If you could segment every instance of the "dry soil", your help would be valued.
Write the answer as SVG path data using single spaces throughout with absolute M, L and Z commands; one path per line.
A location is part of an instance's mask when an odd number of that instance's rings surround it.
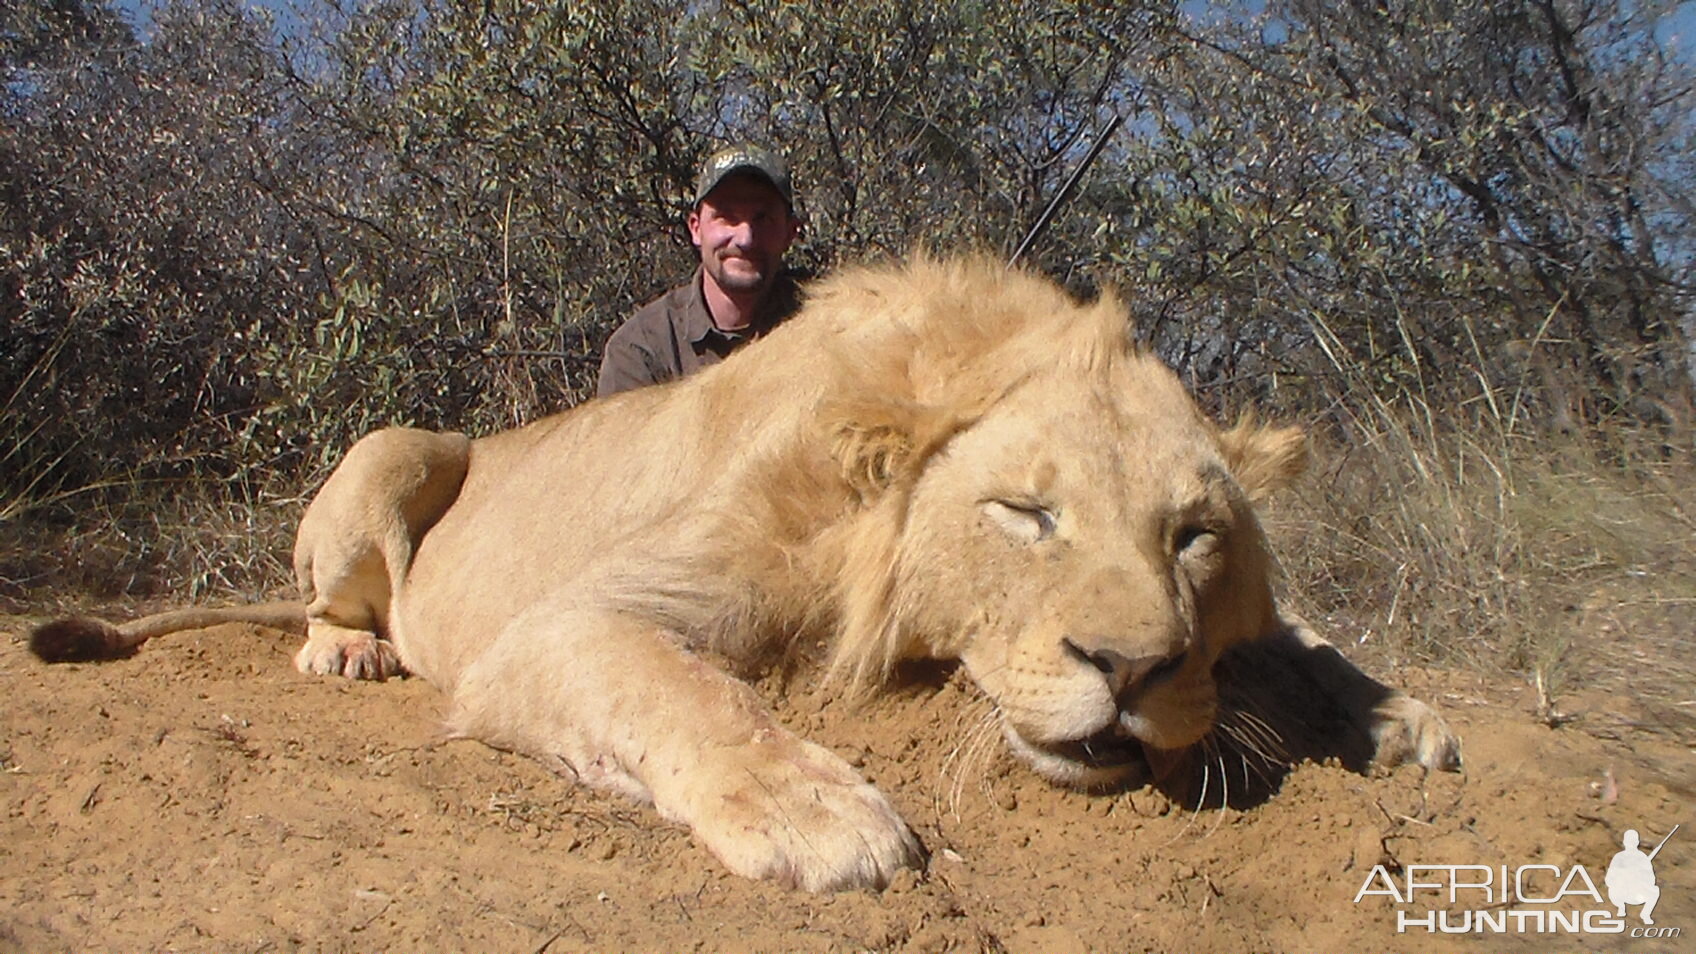
M 1465 741 L 1465 772 L 1429 776 L 1414 768 L 1362 775 L 1332 763 L 1301 763 L 1268 793 L 1221 809 L 1218 772 L 1201 808 L 1148 788 L 1100 796 L 1055 790 L 1012 762 L 984 726 L 984 705 L 959 678 L 931 677 L 871 706 L 852 708 L 795 684 L 766 687 L 787 723 L 852 760 L 893 798 L 929 849 L 930 863 L 883 891 L 816 896 L 737 878 L 650 808 L 572 786 L 526 758 L 439 737 L 442 697 L 416 678 L 374 684 L 300 675 L 290 667 L 291 638 L 255 627 L 229 626 L 161 639 L 121 662 L 44 666 L 24 650 L 25 618 L 0 618 L 0 806 L 0 952 L 513 952 L 712 951 L 1299 952 L 1696 951 L 1696 714 L 1688 672 L 1660 662 L 1691 647 L 1686 633 L 1644 648 L 1616 630 L 1608 671 L 1558 699 L 1566 724 L 1539 724 L 1531 690 L 1509 678 L 1407 668 L 1387 675 L 1441 707 Z M 1579 865 L 1597 886 L 1629 827 L 1650 845 L 1682 824 L 1655 861 L 1662 897 L 1655 923 L 1681 936 L 1397 932 L 1398 911 L 1421 919 L 1434 910 L 1585 910 L 1598 905 L 1578 895 L 1551 905 L 1424 892 L 1411 904 L 1359 892 L 1377 865 L 1402 884 L 1411 865 L 1460 865 L 1553 866 L 1564 880 Z M 1552 894 L 1549 869 L 1531 869 L 1528 894 Z M 1237 764 L 1227 778 L 1277 777 L 1262 767 Z

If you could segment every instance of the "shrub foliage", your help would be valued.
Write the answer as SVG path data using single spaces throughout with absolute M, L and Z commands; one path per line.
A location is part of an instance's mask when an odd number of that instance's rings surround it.
M 701 154 L 730 139 L 772 142 L 795 164 L 807 226 L 795 259 L 810 270 L 926 244 L 1011 250 L 1112 115 L 1127 120 L 1030 259 L 1080 289 L 1112 283 L 1129 293 L 1144 334 L 1219 405 L 1247 398 L 1321 412 L 1346 437 L 1352 409 L 1409 398 L 1512 428 L 1628 421 L 1688 442 L 1692 238 L 1689 56 L 1666 46 L 1665 4 L 1608 0 L 1370 3 L 1276 0 L 1260 10 L 1154 2 L 843 4 L 805 0 L 592 0 L 576 3 L 303 0 L 279 13 L 237 0 L 167 0 L 134 25 L 103 0 L 18 0 L 0 13 L 0 483 L 8 513 L 120 477 L 318 475 L 359 432 L 397 422 L 485 431 L 568 405 L 590 392 L 599 343 L 622 315 L 690 270 L 681 204 Z
M 1696 598 L 1687 545 L 1696 517 L 1690 493 L 1692 262 L 1692 49 L 1670 47 L 1669 2 L 1612 0 L 1282 0 L 1242 5 L 1078 0 L 888 4 L 784 0 L 595 0 L 558 4 L 424 0 L 165 0 L 127 21 L 108 0 L 13 0 L 0 8 L 0 606 L 33 612 L 75 590 L 104 599 L 156 590 L 259 594 L 282 582 L 289 515 L 355 437 L 390 422 L 488 432 L 571 404 L 591 392 L 600 343 L 620 318 L 693 268 L 680 220 L 699 157 L 728 140 L 765 140 L 793 160 L 806 226 L 793 260 L 808 271 L 926 245 L 1011 251 L 1115 116 L 1125 120 L 1027 260 L 1082 292 L 1117 285 L 1147 338 L 1218 410 L 1253 402 L 1313 425 L 1325 464 L 1299 495 L 1268 516 L 1288 558 L 1293 604 L 1343 636 L 1413 655 L 1488 658 L 1531 671 L 1545 694 L 1566 668 L 1575 607 L 1617 592 L 1665 608 Z

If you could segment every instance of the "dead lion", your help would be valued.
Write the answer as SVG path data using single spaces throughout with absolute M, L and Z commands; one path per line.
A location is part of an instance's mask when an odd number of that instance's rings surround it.
M 818 285 L 801 315 L 718 367 L 671 385 L 630 392 L 483 439 L 390 428 L 359 441 L 304 514 L 295 559 L 304 605 L 188 611 L 115 627 L 81 620 L 44 626 L 31 642 L 44 659 L 126 652 L 154 634 L 231 618 L 305 625 L 300 669 L 375 679 L 405 668 L 451 696 L 460 732 L 561 764 L 581 780 L 651 801 L 665 817 L 681 821 L 734 872 L 821 890 L 883 884 L 922 852 L 892 804 L 839 757 L 782 729 L 744 682 L 702 660 L 702 649 L 754 668 L 802 639 L 829 645 L 832 671 L 859 685 L 877 685 L 904 659 L 957 659 L 998 710 L 1011 750 L 1050 780 L 1086 788 L 1127 784 L 1209 736 L 1220 708 L 1214 665 L 1229 648 L 1253 642 L 1324 657 L 1305 672 L 1358 725 L 1380 758 L 1453 768 L 1459 745 L 1431 708 L 1372 683 L 1274 605 L 1271 562 L 1252 502 L 1289 481 L 1306 462 L 1303 434 L 1246 421 L 1224 431 L 1206 420 L 1170 370 L 1132 343 L 1124 310 L 1111 298 L 1080 306 L 1047 281 L 984 261 L 918 259 L 904 266 L 852 270 Z

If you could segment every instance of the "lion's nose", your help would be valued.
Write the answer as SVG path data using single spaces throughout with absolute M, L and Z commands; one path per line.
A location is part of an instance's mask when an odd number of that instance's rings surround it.
M 1115 699 L 1133 688 L 1141 688 L 1168 675 L 1180 666 L 1184 655 L 1182 651 L 1170 655 L 1158 653 L 1130 656 L 1112 649 L 1098 648 L 1088 649 L 1069 638 L 1064 641 L 1067 650 L 1077 658 L 1090 664 L 1103 674 Z

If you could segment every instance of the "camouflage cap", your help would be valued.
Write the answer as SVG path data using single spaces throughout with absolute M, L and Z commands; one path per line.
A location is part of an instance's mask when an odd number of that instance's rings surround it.
M 772 152 L 753 145 L 739 144 L 715 152 L 704 162 L 698 179 L 693 205 L 698 207 L 711 191 L 731 175 L 742 173 L 754 174 L 767 180 L 779 193 L 787 205 L 793 208 L 793 195 L 788 169 L 784 162 Z

